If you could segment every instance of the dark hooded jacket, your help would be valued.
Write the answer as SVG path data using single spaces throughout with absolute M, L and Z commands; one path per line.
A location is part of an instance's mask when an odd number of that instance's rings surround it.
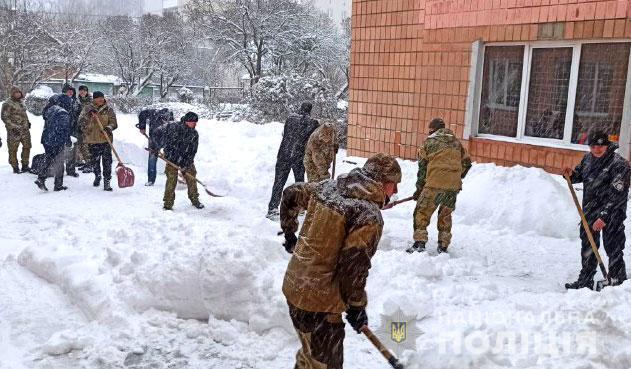
M 303 162 L 307 143 L 312 133 L 318 128 L 319 124 L 317 120 L 311 118 L 310 114 L 301 110 L 296 114 L 291 114 L 286 120 L 284 128 L 282 141 L 278 152 L 277 159 L 292 162 Z
M 47 104 L 42 111 L 42 115 L 45 116 L 48 109 L 53 106 L 58 105 L 60 106 L 69 113 L 71 128 L 71 136 L 78 137 L 79 131 L 78 119 L 82 109 L 81 105 L 75 97 L 71 98 L 64 94 L 58 94 L 52 95 L 49 99 Z M 74 90 L 74 88 L 70 87 L 68 89 Z
M 160 127 L 155 130 L 152 139 L 154 141 L 156 150 L 163 148 L 166 159 L 172 162 L 181 168 L 185 169 L 189 167 L 194 163 L 194 159 L 198 149 L 199 139 L 199 134 L 195 129 L 189 128 L 183 121 L 178 121 L 167 124 Z
M 58 105 L 54 105 L 45 110 L 44 118 L 45 122 L 43 132 L 42 131 L 41 143 L 46 147 L 52 148 L 53 147 L 59 147 L 70 143 L 71 123 L 70 114 L 64 109 Z
M 139 123 L 136 124 L 136 128 L 143 130 L 149 129 L 147 133 L 149 137 L 149 148 L 153 150 L 158 150 L 160 145 L 156 142 L 154 132 L 160 127 L 172 121 L 173 121 L 173 113 L 166 108 L 157 110 L 155 109 L 144 109 L 139 113 L 138 118 Z
M 615 152 L 618 148 L 617 144 L 612 143 L 603 157 L 597 158 L 590 153 L 586 154 L 580 164 L 575 168 L 571 179 L 573 183 L 584 183 L 583 209 L 590 224 L 599 218 L 608 224 L 614 218 L 620 221 L 626 219 L 626 214 L 631 174 L 631 169 L 628 162 L 621 156 Z

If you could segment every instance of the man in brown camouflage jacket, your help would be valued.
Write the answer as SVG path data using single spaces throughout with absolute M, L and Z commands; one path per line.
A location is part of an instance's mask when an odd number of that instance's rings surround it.
M 302 345 L 296 356 L 296 368 L 342 369 L 343 364 L 344 325 L 341 314 L 346 311 L 346 319 L 358 333 L 368 322 L 365 310 L 367 303 L 365 288 L 372 257 L 375 253 L 382 234 L 383 222 L 380 210 L 397 191 L 397 185 L 402 179 L 401 169 L 395 158 L 382 154 L 378 154 L 369 159 L 363 167 L 342 175 L 335 181 L 329 180 L 316 183 L 297 183 L 284 190 L 280 211 L 282 228 L 286 238 L 285 249 L 293 254 L 287 269 L 283 285 L 283 292 L 288 302 L 290 315 Z M 298 215 L 304 208 L 308 212 L 298 240 L 294 233 L 298 230 Z
M 12 87 L 10 93 L 10 97 L 3 103 L 1 111 L 1 119 L 5 124 L 7 132 L 7 143 L 9 154 L 9 162 L 13 169 L 14 173 L 29 172 L 30 150 L 32 146 L 30 131 L 31 124 L 28 119 L 25 106 L 23 102 L 24 95 L 18 87 Z M 19 169 L 18 164 L 17 152 L 20 144 L 22 145 L 21 160 L 22 170 Z

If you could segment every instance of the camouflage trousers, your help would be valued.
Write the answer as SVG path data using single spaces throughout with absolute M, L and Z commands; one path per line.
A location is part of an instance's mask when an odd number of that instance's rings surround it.
M 329 172 L 327 167 L 326 172 L 321 168 L 317 167 L 317 165 L 310 161 L 308 163 L 305 159 L 305 169 L 307 177 L 308 182 L 320 182 L 331 178 L 331 174 Z
M 343 343 L 345 335 L 344 326 L 341 314 L 337 314 L 321 312 L 310 312 L 302 310 L 289 303 L 290 316 L 300 339 L 302 346 L 296 356 L 296 363 L 294 369 L 343 369 Z
M 164 200 L 164 206 L 170 208 L 173 206 L 175 199 L 175 191 L 178 181 L 178 169 L 177 169 L 170 165 L 166 165 L 165 173 L 167 177 L 163 202 Z M 188 197 L 193 204 L 199 203 L 199 193 L 197 187 L 197 182 L 192 178 L 186 175 L 184 175 L 188 190 Z M 186 171 L 191 175 L 195 177 L 197 173 L 194 165 L 192 165 Z
M 7 142 L 9 157 L 9 162 L 12 167 L 18 167 L 18 162 L 17 153 L 20 144 L 22 144 L 21 161 L 22 166 L 28 166 L 30 159 L 30 150 L 32 147 L 30 131 L 26 130 L 22 131 L 7 131 Z
M 424 188 L 418 199 L 414 214 L 414 241 L 428 242 L 428 236 L 427 227 L 429 226 L 432 215 L 438 208 L 438 241 L 444 248 L 448 247 L 451 242 L 452 214 L 455 209 L 458 191 L 452 191 L 428 188 Z

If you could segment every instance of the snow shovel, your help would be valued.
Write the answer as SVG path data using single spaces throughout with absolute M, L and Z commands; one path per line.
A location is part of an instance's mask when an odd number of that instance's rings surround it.
M 169 165 L 175 168 L 186 176 L 194 180 L 202 186 L 207 194 L 212 197 L 218 197 L 216 198 L 225 197 L 216 194 L 209 190 L 206 185 L 194 176 L 191 174 L 185 171 L 181 168 L 167 159 L 166 158 L 162 153 L 158 152 L 157 154 L 159 158 L 166 162 L 168 166 Z M 151 150 L 147 148 L 145 148 L 146 151 L 151 152 Z
M 609 277 L 606 269 L 593 236 L 591 229 L 583 211 L 573 186 L 569 177 L 568 176 L 564 176 L 567 182 L 575 204 L 581 218 L 582 224 L 587 236 L 591 246 L 592 250 L 597 258 L 598 264 L 602 273 L 605 279 L 596 283 L 596 291 L 601 291 L 604 287 L 609 286 L 612 284 L 611 278 Z
M 113 145 L 109 137 L 105 131 L 98 114 L 94 113 L 92 115 L 96 120 L 103 135 L 107 141 L 116 157 L 118 161 L 117 166 L 115 170 L 117 177 L 118 187 L 121 188 L 131 187 L 134 185 L 135 177 L 132 169 L 125 166 L 122 160 Z
M 186 182 L 181 172 L 178 172 L 178 180 L 177 178 L 178 183 L 185 184 L 186 184 Z M 142 135 L 146 137 L 148 141 L 150 141 L 150 137 L 144 132 L 141 132 Z M 150 150 L 146 149 L 147 150 L 149 151 Z
M 369 326 L 364 325 L 360 330 L 380 352 L 388 362 L 394 369 L 404 369 L 404 367 L 399 361 L 381 342 L 368 327 Z
M 382 210 L 387 210 L 392 208 L 403 203 L 404 203 L 415 200 L 413 196 L 410 197 L 408 197 L 401 200 L 395 201 L 384 206 Z

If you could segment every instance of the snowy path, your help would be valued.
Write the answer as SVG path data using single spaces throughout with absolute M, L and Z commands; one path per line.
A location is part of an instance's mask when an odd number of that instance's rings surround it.
M 279 225 L 264 218 L 282 126 L 202 121 L 199 127 L 201 139 L 197 163 L 200 178 L 225 198 L 211 199 L 201 194 L 207 208 L 200 212 L 189 205 L 184 187 L 178 190 L 174 213 L 161 211 L 164 176 L 160 175 L 154 188 L 145 188 L 143 138 L 135 132 L 133 116 L 122 116 L 115 138 L 124 159 L 135 165 L 137 186 L 109 194 L 91 186 L 91 175 L 65 179 L 70 190 L 64 193 L 41 193 L 35 188 L 33 175 L 12 175 L 6 161 L 6 149 L 0 149 L 0 207 L 4 216 L 0 226 L 0 261 L 0 318 L 0 368 L 128 368 L 290 368 L 298 342 L 292 329 L 280 287 L 288 258 L 276 234 Z M 578 368 L 597 367 L 619 369 L 631 366 L 631 285 L 596 294 L 588 291 L 565 292 L 561 284 L 576 277 L 579 260 L 575 210 L 563 182 L 539 170 L 481 165 L 473 169 L 458 204 L 451 255 L 436 256 L 432 247 L 427 254 L 410 256 L 403 251 L 411 243 L 412 203 L 384 213 L 386 226 L 368 283 L 370 321 L 377 327 L 381 315 L 400 309 L 421 319 L 418 326 L 424 333 L 416 342 L 417 352 L 406 351 L 403 356 L 410 368 Z M 365 340 L 347 328 L 346 368 L 386 368 L 384 361 Z M 574 348 L 554 354 L 537 346 L 536 339 L 570 335 L 573 341 L 587 333 L 600 345 L 592 352 L 580 353 Z M 416 163 L 405 162 L 402 197 L 413 191 Z M 513 333 L 523 349 L 499 344 Z M 339 174 L 353 168 L 338 158 Z M 34 130 L 41 129 L 41 120 L 34 118 Z M 466 346 L 478 337 L 479 344 Z

